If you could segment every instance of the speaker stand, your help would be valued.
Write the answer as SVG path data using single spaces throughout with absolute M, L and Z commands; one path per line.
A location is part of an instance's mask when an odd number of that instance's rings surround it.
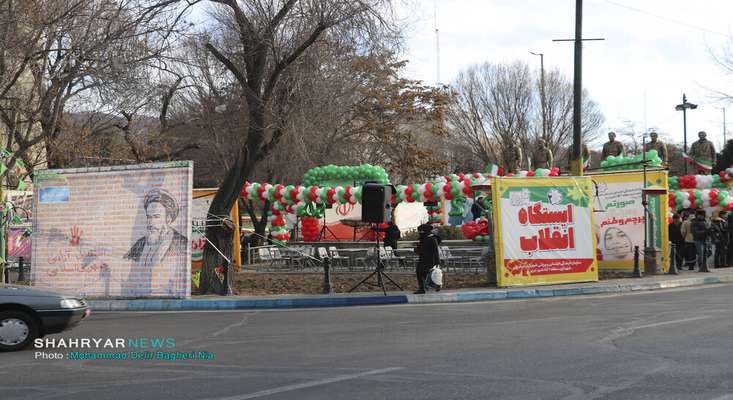
M 326 237 L 326 233 L 330 233 L 332 236 L 334 240 L 338 241 L 338 238 L 332 230 L 327 226 L 326 222 L 325 211 L 324 214 L 322 218 L 322 226 L 321 230 L 319 234 L 318 241 L 324 241 Z
M 379 245 L 379 230 L 377 229 L 376 243 L 376 258 L 377 262 L 376 269 L 353 287 L 348 290 L 348 294 L 352 292 L 360 286 L 364 284 L 374 287 L 378 287 L 382 289 L 384 296 L 387 296 L 387 293 L 384 281 L 385 278 L 393 285 L 401 291 L 405 290 L 398 284 L 385 272 L 385 266 L 381 259 Z M 376 285 L 368 282 L 371 278 L 376 275 L 377 281 Z M 378 229 L 378 224 L 374 227 Z

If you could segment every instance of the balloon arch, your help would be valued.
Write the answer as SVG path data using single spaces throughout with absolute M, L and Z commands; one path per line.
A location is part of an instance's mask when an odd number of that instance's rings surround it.
M 305 173 L 303 182 L 307 185 L 291 185 L 251 182 L 246 182 L 239 193 L 244 199 L 271 203 L 268 219 L 273 240 L 285 242 L 291 238 L 284 216 L 288 214 L 295 214 L 301 218 L 303 236 L 306 241 L 317 241 L 319 220 L 327 205 L 361 203 L 362 185 L 322 184 L 318 183 L 371 180 L 382 183 L 390 182 L 383 168 L 367 165 L 341 167 L 331 165 L 315 168 Z M 477 172 L 440 176 L 425 183 L 406 185 L 395 185 L 396 193 L 393 197 L 393 203 L 426 203 L 430 223 L 441 224 L 442 202 L 450 201 L 453 215 L 463 215 L 464 204 L 468 198 L 474 198 L 473 186 L 485 183 L 493 175 Z M 733 185 L 733 166 L 715 175 L 692 175 L 668 178 L 670 209 L 678 211 L 691 208 L 705 209 L 711 212 L 733 209 L 733 197 L 730 190 Z M 487 240 L 488 222 L 485 216 L 479 220 L 463 223 L 462 230 L 467 238 L 475 240 Z M 524 178 L 560 176 L 559 168 L 520 172 L 515 176 Z M 629 169 L 620 160 L 613 160 L 611 168 Z M 630 157 L 629 161 L 638 161 Z

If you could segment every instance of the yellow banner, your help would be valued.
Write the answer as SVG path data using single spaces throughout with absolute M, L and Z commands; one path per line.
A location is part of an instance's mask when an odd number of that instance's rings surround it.
M 591 178 L 598 187 L 598 195 L 592 204 L 596 210 L 595 218 L 598 247 L 598 256 L 599 268 L 606 270 L 632 272 L 634 264 L 634 247 L 638 245 L 640 252 L 640 269 L 644 267 L 645 228 L 647 232 L 647 244 L 658 249 L 657 261 L 665 272 L 669 266 L 669 244 L 667 218 L 668 208 L 668 194 L 647 197 L 650 219 L 645 219 L 645 211 L 642 203 L 643 175 L 642 171 L 592 175 Z M 647 171 L 646 176 L 646 185 L 668 189 L 667 171 Z
M 588 177 L 529 178 L 498 177 L 493 180 L 492 191 L 496 258 L 498 287 L 593 281 L 598 281 L 598 274 L 592 205 L 592 181 Z

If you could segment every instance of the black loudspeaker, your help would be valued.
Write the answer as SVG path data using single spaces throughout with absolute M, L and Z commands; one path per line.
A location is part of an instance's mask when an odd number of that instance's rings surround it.
M 386 222 L 386 218 L 388 214 L 388 208 L 390 204 L 391 191 L 388 191 L 386 186 L 381 184 L 367 183 L 362 188 L 362 221 L 370 223 L 381 223 Z

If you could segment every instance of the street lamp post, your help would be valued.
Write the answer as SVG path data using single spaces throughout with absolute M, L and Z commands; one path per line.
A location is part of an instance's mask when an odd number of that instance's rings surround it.
M 687 151 L 687 143 L 686 122 L 686 111 L 689 109 L 693 110 L 697 108 L 697 105 L 692 103 L 687 102 L 686 94 L 683 94 L 683 102 L 674 108 L 678 111 L 683 111 L 683 131 L 684 145 L 683 150 L 686 155 Z M 687 175 L 687 162 L 684 165 L 684 174 Z
M 530 54 L 540 57 L 541 66 L 540 87 L 540 92 L 542 112 L 542 129 L 543 139 L 548 140 L 547 133 L 546 106 L 545 87 L 544 61 L 544 53 L 536 53 L 529 51 Z

